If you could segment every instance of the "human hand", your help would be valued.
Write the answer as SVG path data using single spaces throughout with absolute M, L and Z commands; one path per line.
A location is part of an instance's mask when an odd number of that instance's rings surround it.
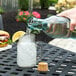
M 69 18 L 71 20 L 70 25 L 70 31 L 74 31 L 76 24 L 76 8 L 74 8 L 67 10 L 62 12 L 62 13 L 57 14 L 57 16 L 60 16 Z

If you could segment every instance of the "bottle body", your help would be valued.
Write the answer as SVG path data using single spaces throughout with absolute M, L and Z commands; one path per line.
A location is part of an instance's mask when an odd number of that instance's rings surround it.
M 70 27 L 70 20 L 68 18 L 56 16 L 52 16 L 46 19 L 45 20 L 47 25 L 47 29 L 43 30 L 47 35 L 53 38 L 62 38 L 63 36 L 63 38 L 66 37 L 67 37 L 68 31 L 68 30 Z M 45 26 L 44 24 L 43 27 Z M 45 22 L 44 21 L 44 23 L 45 23 Z
M 29 35 L 26 35 L 21 38 L 20 39 L 17 46 L 17 64 L 21 67 L 32 67 L 36 65 L 36 53 L 37 55 L 36 50 L 36 45 L 34 41 L 32 40 L 36 37 L 32 34 L 27 34 Z
M 42 19 L 32 18 L 28 25 L 28 27 L 32 30 L 36 30 L 40 31 L 41 30 L 47 34 L 49 36 L 54 38 L 67 37 L 68 31 L 70 27 L 70 20 L 68 18 L 56 16 L 51 16 L 51 17 L 44 19 Z

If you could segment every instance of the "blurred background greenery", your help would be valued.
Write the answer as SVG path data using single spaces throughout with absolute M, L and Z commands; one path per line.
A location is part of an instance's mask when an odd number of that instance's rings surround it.
M 23 10 L 27 10 L 29 6 L 28 5 L 28 1 L 30 0 L 18 0 L 19 9 Z
M 34 8 L 37 8 L 35 7 L 43 9 L 48 9 L 49 6 L 53 6 L 59 1 L 57 0 L 33 0 L 35 2 L 33 2 L 34 4 Z
M 54 6 L 58 1 L 59 0 L 49 0 L 51 6 Z
M 76 0 L 33 0 L 33 8 L 36 9 L 47 9 L 52 6 L 56 8 L 57 13 L 61 13 L 60 12 L 71 8 L 76 7 Z M 1 2 L 0 6 L 2 7 L 1 9 L 0 7 L 0 11 L 2 11 L 2 8 L 5 8 L 7 10 L 15 9 L 14 10 L 20 9 L 23 10 L 28 10 L 29 5 L 28 7 L 29 4 L 29 0 L 0 0 L 0 4 Z M 17 6 L 17 9 L 16 8 Z
M 65 10 L 70 9 L 76 7 L 76 0 L 57 0 L 59 1 L 55 4 L 56 12 L 59 13 Z
M 5 11 L 1 6 L 0 9 L 0 14 L 3 14 Z
M 34 0 L 34 8 L 37 7 L 41 8 L 42 9 L 47 9 L 52 6 L 55 7 L 57 13 L 59 13 L 65 10 L 70 9 L 76 7 L 76 0 Z

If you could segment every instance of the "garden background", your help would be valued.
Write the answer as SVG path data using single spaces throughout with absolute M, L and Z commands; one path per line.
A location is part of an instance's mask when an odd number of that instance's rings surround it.
M 4 30 L 8 31 L 9 32 L 11 36 L 17 31 L 21 30 L 25 31 L 26 30 L 25 25 L 25 23 L 19 22 L 16 21 L 16 17 L 18 10 L 18 9 L 27 10 L 28 10 L 29 5 L 29 1 L 28 3 L 29 0 L 0 0 L 0 13 L 1 13 L 3 9 L 4 11 L 2 15 L 3 20 Z M 59 12 L 65 9 L 67 9 L 71 8 L 75 5 L 76 5 L 75 3 L 76 1 L 74 3 L 74 0 L 73 1 L 72 3 L 72 0 L 33 0 L 33 11 L 36 11 L 40 13 L 41 14 L 41 18 L 45 18 L 50 14 L 55 15 L 59 10 Z M 46 42 L 51 41 L 49 40 L 54 39 L 47 36 L 47 35 L 42 32 L 40 34 L 36 36 L 38 41 L 39 40 Z M 58 9 L 57 10 L 53 9 L 48 10 L 48 8 L 51 6 L 55 8 L 55 5 Z

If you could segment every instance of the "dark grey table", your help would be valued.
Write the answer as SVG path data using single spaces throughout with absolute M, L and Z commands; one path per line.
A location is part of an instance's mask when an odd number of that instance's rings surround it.
M 24 68 L 18 67 L 16 61 L 17 51 L 16 44 L 13 45 L 13 48 L 6 50 L 5 50 L 1 52 L 0 53 L 0 76 L 76 76 L 76 63 L 72 61 L 73 59 L 76 55 L 76 54 L 61 48 L 53 46 L 54 45 L 50 45 L 46 43 L 41 42 L 37 42 L 38 48 L 37 53 L 38 51 L 37 56 L 37 64 L 40 60 L 40 53 L 39 53 L 41 49 L 40 48 L 39 46 L 42 46 L 42 61 L 44 61 L 48 63 L 49 65 L 49 71 L 45 73 L 41 73 L 34 69 L 38 68 L 36 66 L 31 68 Z

